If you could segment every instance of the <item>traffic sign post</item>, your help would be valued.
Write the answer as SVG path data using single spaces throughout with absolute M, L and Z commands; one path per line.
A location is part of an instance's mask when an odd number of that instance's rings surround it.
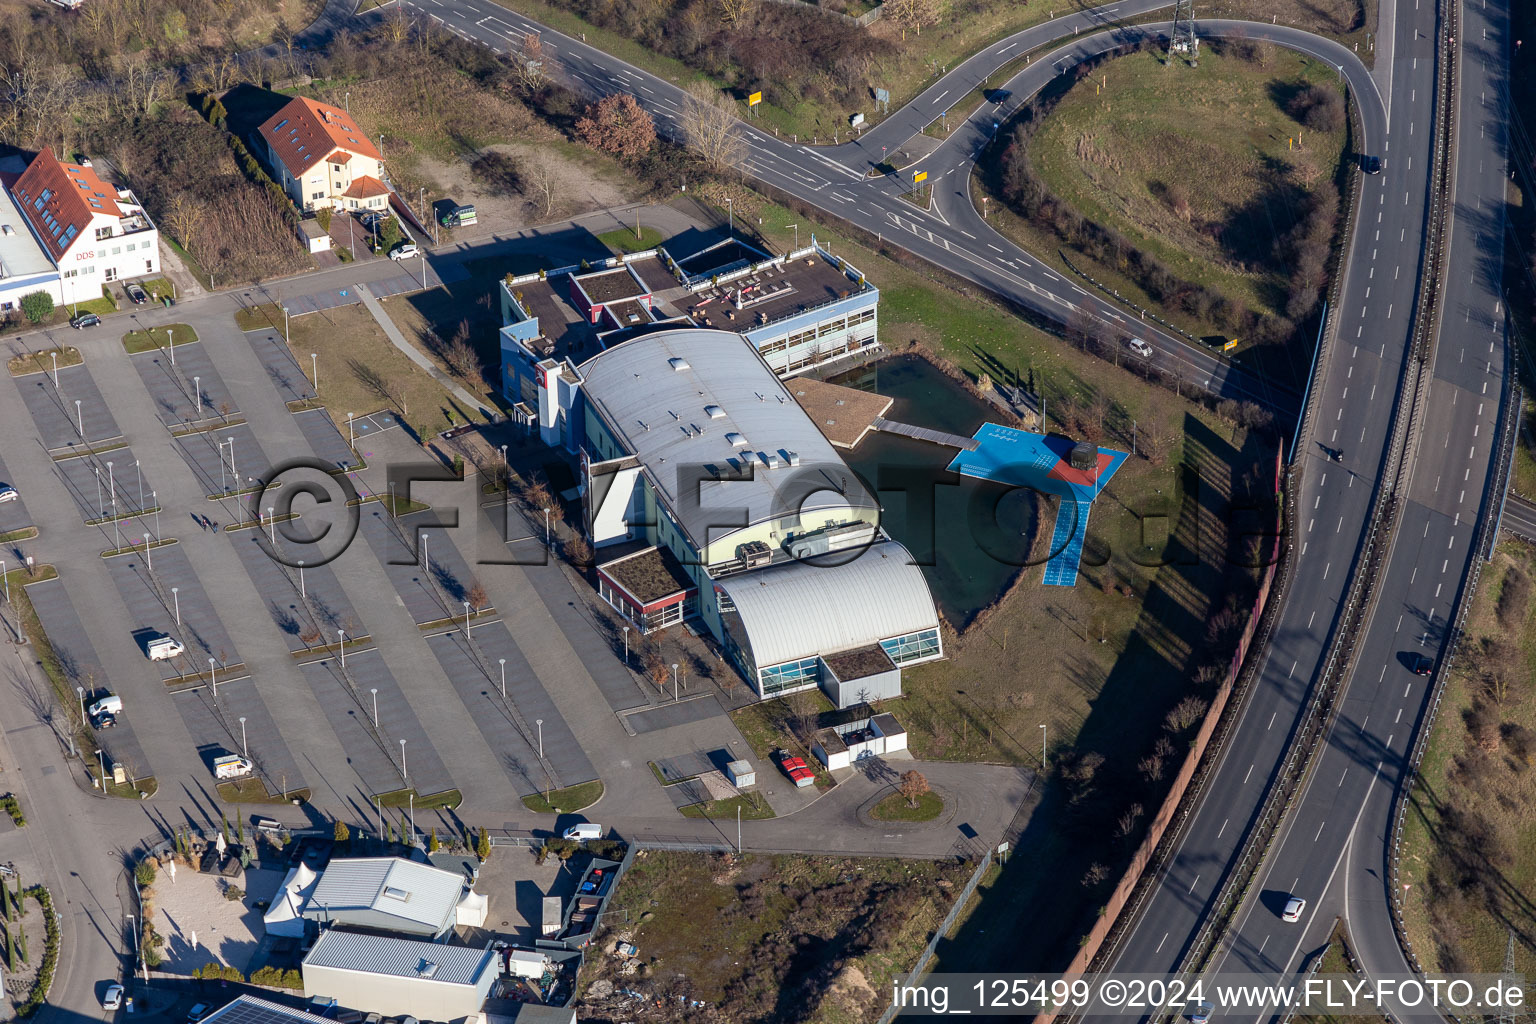
M 760 104 L 762 100 L 762 91 L 757 91 L 750 94 L 747 98 L 747 102 L 750 110 L 751 110 Z

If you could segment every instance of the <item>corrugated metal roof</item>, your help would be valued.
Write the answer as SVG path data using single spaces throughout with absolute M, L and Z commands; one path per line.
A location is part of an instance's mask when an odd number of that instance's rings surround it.
M 902 545 L 886 539 L 873 544 L 856 559 L 843 565 L 822 566 L 796 561 L 723 578 L 717 582 L 734 603 L 751 644 L 753 660 L 759 669 L 796 659 L 846 650 L 939 625 L 938 614 L 922 572 Z
M 796 513 L 839 507 L 876 508 L 877 504 L 750 343 L 736 333 L 684 327 L 655 333 L 618 345 L 580 364 L 584 394 L 625 447 L 640 460 L 664 504 L 699 551 L 743 527 Z M 690 470 L 730 476 L 751 464 L 753 479 L 691 483 Z M 799 454 L 800 466 L 766 467 L 755 453 L 775 457 L 782 450 Z
M 312 918 L 328 916 L 332 920 L 344 919 L 347 911 L 364 910 L 431 928 L 436 935 L 451 924 L 465 882 L 460 875 L 402 858 L 342 858 L 331 860 L 321 875 L 306 905 L 305 916 Z
M 496 951 L 330 929 L 323 933 L 303 962 L 304 968 L 317 967 L 395 976 L 454 985 L 474 986 L 485 970 L 495 970 Z M 436 964 L 435 971 L 427 967 Z
M 204 1024 L 325 1024 L 327 1018 L 248 995 L 243 995 L 202 1019 Z

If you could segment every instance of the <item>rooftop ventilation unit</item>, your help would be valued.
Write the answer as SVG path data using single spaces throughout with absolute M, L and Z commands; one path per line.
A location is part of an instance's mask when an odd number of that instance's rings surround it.
M 737 432 L 727 432 L 726 439 L 734 448 L 744 448 L 748 447 L 748 442 L 744 436 Z
M 438 964 L 428 960 L 423 960 L 418 967 L 418 975 L 424 978 L 430 978 L 434 977 L 438 969 Z
M 674 372 L 680 372 L 689 369 L 690 366 L 686 359 L 679 357 L 671 357 L 668 361 Z
M 705 406 L 705 413 L 712 419 L 724 418 L 725 414 L 723 408 L 717 405 L 712 404 Z
M 794 467 L 798 467 L 801 463 L 801 458 L 799 453 L 781 449 L 781 452 L 789 466 Z

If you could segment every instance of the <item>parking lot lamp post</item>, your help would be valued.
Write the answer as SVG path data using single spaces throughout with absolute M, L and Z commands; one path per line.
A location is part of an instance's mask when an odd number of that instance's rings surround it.
M 52 352 L 50 353 L 52 360 L 53 368 L 52 375 L 56 391 L 59 391 L 59 386 L 57 362 L 57 352 Z
M 236 466 L 234 445 L 235 441 L 235 437 L 231 436 L 227 438 L 230 451 L 230 474 L 233 479 L 234 486 L 237 491 L 239 490 L 239 478 Z
M 154 510 L 153 514 L 154 518 L 154 529 L 156 537 L 159 538 L 160 534 L 158 523 L 158 516 L 159 508 L 157 498 L 157 492 L 151 490 L 151 500 Z
M 267 513 L 271 543 L 275 546 L 275 528 L 274 507 L 268 506 Z
M 117 513 L 117 504 L 115 494 L 115 478 L 114 463 L 108 460 L 107 465 L 109 472 L 109 494 L 115 517 Z
M 508 446 L 504 444 L 500 446 L 503 463 L 503 477 L 510 488 L 510 476 L 508 462 Z
M 200 376 L 194 376 L 195 394 L 196 418 L 201 420 L 201 403 Z
M 107 786 L 105 772 L 104 751 L 99 748 L 98 753 L 100 776 L 100 780 L 102 791 L 106 792 Z
M 98 509 L 99 515 L 105 515 L 105 504 L 99 476 L 99 467 L 93 467 L 98 488 Z
M 86 714 L 84 700 L 84 686 L 77 686 L 77 694 L 79 698 L 79 702 L 82 724 L 86 722 Z
M 379 724 L 377 705 L 377 688 L 369 688 L 372 696 L 373 712 L 373 720 L 376 730 Z
M 678 679 L 678 670 L 679 666 L 676 662 L 671 665 L 674 682 L 674 702 L 678 699 L 677 687 Z
M 151 535 L 146 532 L 143 536 L 145 545 L 146 565 L 147 569 L 152 573 L 153 572 L 152 557 L 150 546 Z
M 241 737 L 242 755 L 248 758 L 248 753 L 246 731 L 246 717 L 242 715 L 239 719 L 242 731 Z
M 630 666 L 629 649 L 629 641 L 630 625 L 623 626 L 625 656 L 624 661 L 626 668 Z
M 174 338 L 173 328 L 167 326 L 167 335 L 170 363 L 173 368 L 175 367 Z
M 179 587 L 172 587 L 173 602 L 175 618 L 178 629 L 181 625 L 181 621 L 179 611 Z
M 536 719 L 536 723 L 538 734 L 538 744 L 539 756 L 542 762 L 544 755 L 542 744 L 542 719 Z
M 550 509 L 546 506 L 543 510 L 545 519 L 546 531 L 546 551 L 550 550 L 550 532 L 549 515 Z
M 136 458 L 135 463 L 136 476 L 138 491 L 138 510 L 142 513 L 144 506 L 143 498 L 142 475 L 140 467 L 140 462 Z
M 421 533 L 422 548 L 423 570 L 425 575 L 430 579 L 430 564 L 427 545 L 429 535 L 425 532 Z
M 400 743 L 402 754 L 402 777 L 404 781 L 408 781 L 408 774 L 405 754 L 406 740 L 401 738 Z
M 221 465 L 221 493 L 228 493 L 228 481 L 227 467 L 223 458 L 223 442 L 216 442 L 218 449 Z
M 505 670 L 506 658 L 499 659 L 500 671 L 500 686 L 501 694 L 504 700 L 506 699 L 505 686 Z
M 114 551 L 120 550 L 122 546 L 120 536 L 120 521 L 116 513 L 116 509 L 114 509 L 113 521 L 114 529 Z
M 471 619 L 471 603 L 467 601 L 463 602 L 466 618 L 466 640 L 470 639 Z
M 725 202 L 725 236 L 728 238 L 736 238 L 736 200 L 727 196 Z
M 210 657 L 208 661 L 210 668 L 210 678 L 212 689 L 213 699 L 217 701 L 216 661 L 214 657 Z
M 301 597 L 307 599 L 307 592 L 305 587 L 304 572 L 304 560 L 298 560 L 299 578 Z
M 285 325 L 285 343 L 289 343 L 290 339 L 289 328 L 289 308 L 285 305 L 281 307 L 284 315 Z
M 408 794 L 409 804 L 409 812 L 410 841 L 413 846 L 416 841 L 416 832 L 414 824 L 414 792 Z
M 318 378 L 317 353 L 311 353 L 312 365 L 312 386 L 317 398 L 318 396 Z
M 347 418 L 349 429 L 349 446 L 355 447 L 354 413 L 348 412 Z
M 82 442 L 86 439 L 83 430 L 83 419 L 81 407 L 81 400 L 77 399 L 75 402 L 77 413 L 77 431 L 81 438 Z
M 344 671 L 345 667 L 345 630 L 338 628 L 338 643 L 340 655 L 341 666 Z

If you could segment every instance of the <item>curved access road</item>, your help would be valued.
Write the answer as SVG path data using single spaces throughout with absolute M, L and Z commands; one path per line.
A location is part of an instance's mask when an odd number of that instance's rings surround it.
M 1085 309 L 1118 335 L 1142 337 L 1154 346 L 1153 363 L 1219 396 L 1260 403 L 1286 420 L 1295 414 L 1301 397 L 1291 388 L 1274 386 L 1201 345 L 1130 317 L 1128 311 L 1060 275 L 981 222 L 968 200 L 968 169 L 993 126 L 1018 109 L 1061 68 L 1085 56 L 1167 30 L 1168 24 L 1102 29 L 1108 19 L 1144 14 L 1164 6 L 1163 0 L 1126 0 L 1022 30 L 967 60 L 855 142 L 820 148 L 779 138 L 745 122 L 739 126 L 746 153 L 739 169 L 747 176 L 896 245 L 1011 302 L 1060 323 L 1076 308 Z M 586 96 L 631 93 L 653 116 L 661 133 L 681 140 L 687 98 L 680 87 L 488 0 L 403 0 L 462 37 L 482 42 L 500 54 L 518 48 L 529 33 L 539 33 L 552 73 Z M 870 154 L 877 145 L 898 144 L 936 118 L 949 96 L 962 96 L 1021 54 L 1065 37 L 1065 47 L 1037 59 L 996 88 L 1011 94 L 1004 103 L 983 105 L 942 147 L 947 163 L 932 162 L 936 193 L 945 189 L 958 193 L 923 211 L 902 197 L 912 183 L 895 175 L 872 177 Z M 1298 30 L 1255 23 L 1201 23 L 1202 33 L 1217 27 L 1323 54 L 1362 99 L 1367 138 L 1380 138 L 1385 115 L 1371 74 L 1350 51 Z

